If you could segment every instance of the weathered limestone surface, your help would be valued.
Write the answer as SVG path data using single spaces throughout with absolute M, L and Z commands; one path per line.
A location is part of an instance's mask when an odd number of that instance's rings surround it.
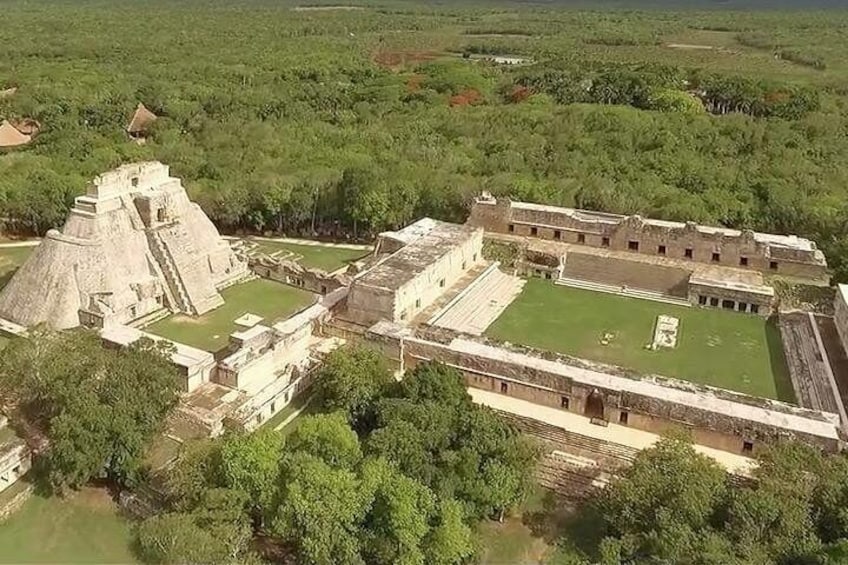
M 7 417 L 0 413 L 0 492 L 17 482 L 31 467 L 31 453 L 25 441 L 17 435 L 9 425 Z
M 619 423 L 624 412 L 629 426 L 659 434 L 675 426 L 691 430 L 699 444 L 738 453 L 747 448 L 755 453 L 763 443 L 771 443 L 782 438 L 793 438 L 836 452 L 841 445 L 839 416 L 732 392 L 656 376 L 644 376 L 616 367 L 530 349 L 490 343 L 483 339 L 472 339 L 441 329 L 415 330 L 381 322 L 369 330 L 368 338 L 389 356 L 408 368 L 419 361 L 435 359 L 458 368 L 465 374 L 469 386 L 511 395 L 543 405 L 557 407 Z
M 238 258 L 199 207 L 190 201 L 179 179 L 170 176 L 168 167 L 157 161 L 123 166 L 95 178 L 86 195 L 77 198 L 62 231 L 52 229 L 0 294 L 0 317 L 27 327 L 43 323 L 61 329 L 85 325 L 100 327 L 113 323 L 124 324 L 165 308 L 190 314 L 201 314 L 221 304 L 217 288 L 247 274 L 247 264 Z
M 370 324 L 382 319 L 397 321 L 409 321 L 439 298 L 443 293 L 473 267 L 482 263 L 482 230 L 462 225 L 452 224 L 425 218 L 399 231 L 381 234 L 376 246 L 373 264 L 353 280 L 347 302 L 348 316 L 357 323 Z
M 470 225 L 482 227 L 488 232 L 509 233 L 614 250 L 687 259 L 695 262 L 724 265 L 826 282 L 828 278 L 827 265 L 823 254 L 812 241 L 792 235 L 778 235 L 699 225 L 692 222 L 683 223 L 643 218 L 637 215 L 629 216 L 511 201 L 509 198 L 495 198 L 487 193 L 475 201 L 468 221 Z

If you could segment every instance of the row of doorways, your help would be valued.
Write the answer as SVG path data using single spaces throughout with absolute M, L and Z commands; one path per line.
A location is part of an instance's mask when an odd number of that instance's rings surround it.
M 589 395 L 586 400 L 584 407 L 583 415 L 591 419 L 605 419 L 605 410 L 603 398 L 599 391 L 595 388 Z M 570 407 L 570 398 L 567 396 L 561 396 L 561 408 L 568 410 Z M 500 394 L 509 395 L 509 384 L 505 382 L 500 382 Z M 627 413 L 622 411 L 621 423 L 627 423 Z

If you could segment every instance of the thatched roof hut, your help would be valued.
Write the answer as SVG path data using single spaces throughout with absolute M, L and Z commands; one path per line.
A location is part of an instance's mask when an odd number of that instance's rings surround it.
M 131 137 L 143 137 L 147 132 L 152 123 L 158 118 L 155 114 L 145 107 L 143 103 L 139 103 L 126 129 L 126 130 Z

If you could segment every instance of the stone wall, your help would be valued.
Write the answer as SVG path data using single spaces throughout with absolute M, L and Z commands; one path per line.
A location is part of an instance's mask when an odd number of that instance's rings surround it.
M 735 453 L 748 452 L 755 453 L 764 445 L 785 438 L 794 438 L 830 451 L 839 451 L 840 441 L 813 435 L 791 431 L 778 426 L 716 412 L 703 408 L 676 403 L 659 395 L 655 397 L 618 390 L 614 386 L 615 379 L 609 379 L 609 387 L 599 386 L 589 387 L 570 378 L 506 360 L 456 351 L 449 344 L 449 334 L 445 333 L 442 339 L 404 338 L 393 334 L 369 332 L 368 337 L 386 355 L 407 370 L 422 361 L 434 359 L 460 369 L 470 386 L 512 396 L 543 405 L 565 409 L 588 416 L 594 416 L 659 434 L 671 428 L 684 428 L 691 431 L 698 443 Z M 822 415 L 791 406 L 738 394 L 684 383 L 676 384 L 669 379 L 670 388 L 703 389 L 705 398 L 718 394 L 738 402 L 743 412 L 746 405 L 761 406 L 817 420 Z M 589 363 L 561 356 L 551 356 L 562 359 L 564 363 Z M 592 413 L 600 407 L 600 413 Z
M 844 349 L 848 352 L 848 285 L 839 285 L 834 298 L 834 322 L 840 337 Z
M 471 269 L 482 263 L 482 231 L 478 231 L 466 240 L 459 242 L 446 253 L 429 265 L 418 275 L 398 288 L 395 293 L 394 315 L 390 319 L 394 321 L 410 320 L 436 300 Z
M 18 482 L 19 487 L 16 487 L 17 491 L 11 496 L 7 496 L 3 497 L 3 501 L 0 505 L 0 525 L 24 505 L 33 493 L 34 487 L 29 483 L 23 484 Z
M 602 257 L 571 252 L 566 255 L 563 274 L 567 277 L 609 284 L 639 288 L 676 296 L 687 296 L 688 282 L 690 272 L 684 269 L 669 266 L 623 261 L 613 257 Z
M 344 275 L 333 275 L 317 269 L 308 269 L 292 261 L 278 260 L 267 257 L 259 257 L 250 259 L 250 268 L 256 275 L 310 291 L 314 293 L 324 295 L 334 291 L 346 285 L 347 281 Z
M 616 250 L 691 260 L 697 262 L 751 269 L 763 272 L 826 281 L 829 275 L 823 254 L 812 243 L 793 236 L 772 236 L 765 234 L 756 234 L 750 230 L 740 231 L 699 226 L 692 222 L 682 223 L 647 220 L 635 215 L 628 216 L 510 202 L 508 198 L 495 199 L 490 196 L 483 196 L 474 203 L 468 222 L 489 232 L 506 233 Z

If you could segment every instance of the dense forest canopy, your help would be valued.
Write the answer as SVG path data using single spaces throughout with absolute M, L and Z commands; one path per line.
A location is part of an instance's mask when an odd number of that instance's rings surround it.
M 185 180 L 192 195 L 223 230 L 272 230 L 294 234 L 362 236 L 426 215 L 461 220 L 473 195 L 482 190 L 542 202 L 796 234 L 816 239 L 843 280 L 848 272 L 848 96 L 848 12 L 587 9 L 567 3 L 511 4 L 393 2 L 361 5 L 356 9 L 308 9 L 293 2 L 84 2 L 4 2 L 0 73 L 0 118 L 16 123 L 34 118 L 41 130 L 28 147 L 0 150 L 0 212 L 7 231 L 41 233 L 61 222 L 73 198 L 91 177 L 119 163 L 139 159 L 160 159 Z M 159 115 L 142 146 L 129 140 L 124 130 L 138 101 Z M 533 64 L 500 65 L 484 60 L 488 54 L 525 58 Z

